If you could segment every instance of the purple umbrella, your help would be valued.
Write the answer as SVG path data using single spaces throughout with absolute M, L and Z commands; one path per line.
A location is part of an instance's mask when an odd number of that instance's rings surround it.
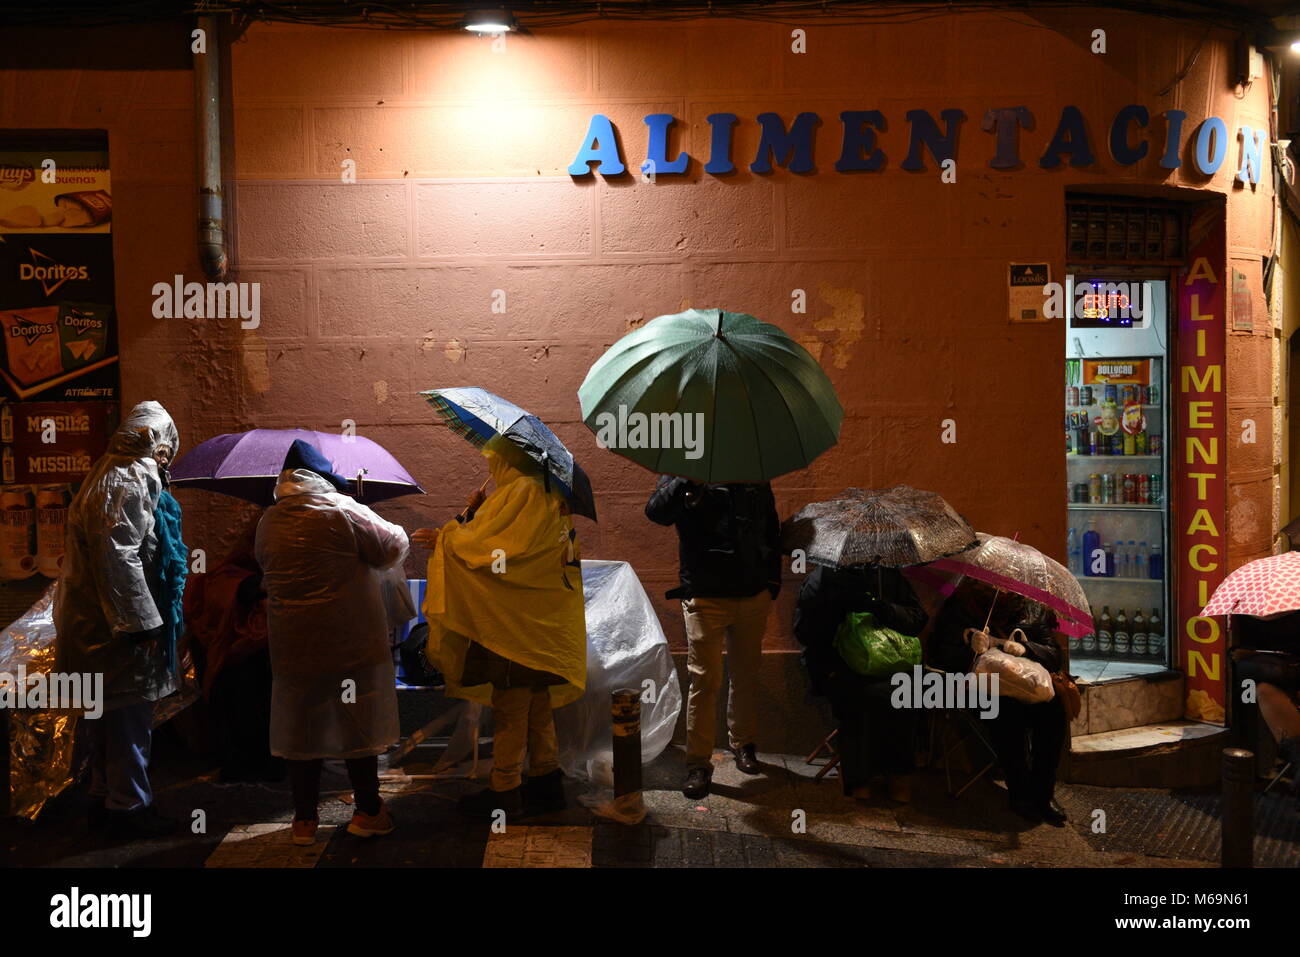
M 348 478 L 349 491 L 360 501 L 370 503 L 424 491 L 387 450 L 367 438 L 298 429 L 255 429 L 245 432 L 219 435 L 200 444 L 179 459 L 171 470 L 171 485 L 182 488 L 198 488 L 225 494 L 266 506 L 273 504 L 273 491 L 290 446 L 294 440 L 302 439 L 320 451 L 331 463 L 336 474 Z

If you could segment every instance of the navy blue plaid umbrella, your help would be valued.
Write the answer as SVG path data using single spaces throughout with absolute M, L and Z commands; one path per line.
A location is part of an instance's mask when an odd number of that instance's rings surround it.
M 596 520 L 594 497 L 589 479 L 562 442 L 540 419 L 501 397 L 477 387 L 458 387 L 425 391 L 421 393 L 449 427 L 480 449 L 499 434 L 518 447 L 538 465 L 547 484 L 553 482 L 569 503 L 574 513 Z

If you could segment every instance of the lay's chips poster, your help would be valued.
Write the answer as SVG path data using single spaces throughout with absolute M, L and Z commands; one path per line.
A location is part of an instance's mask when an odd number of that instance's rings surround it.
M 57 428 L 57 423 L 85 419 L 88 406 L 99 425 L 90 431 L 98 438 L 107 420 L 115 420 L 120 392 L 112 246 L 112 192 L 106 134 L 101 131 L 0 131 L 0 378 L 0 398 L 11 405 L 13 422 L 31 418 L 24 413 L 38 406 L 56 427 L 44 431 L 42 442 L 33 447 L 20 442 L 6 449 L 3 484 L 77 480 L 82 469 L 66 467 L 96 457 L 104 448 L 87 447 L 87 434 Z M 69 403 L 66 415 L 59 414 L 59 403 Z M 0 442 L 15 443 L 12 436 L 0 435 Z

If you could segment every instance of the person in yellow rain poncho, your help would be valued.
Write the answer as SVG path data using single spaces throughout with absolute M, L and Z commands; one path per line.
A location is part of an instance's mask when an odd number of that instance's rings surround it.
M 553 484 L 548 487 L 539 467 L 511 442 L 498 436 L 483 448 L 496 489 L 488 496 L 476 491 L 465 513 L 438 530 L 417 530 L 411 541 L 431 548 L 424 612 L 430 627 L 427 655 L 446 675 L 447 694 L 491 705 L 495 727 L 491 788 L 461 800 L 463 813 L 490 818 L 497 809 L 511 815 L 561 809 L 565 803 L 552 710 L 578 699 L 584 690 L 586 675 L 586 628 L 577 538 L 566 502 Z M 525 754 L 529 773 L 524 779 Z

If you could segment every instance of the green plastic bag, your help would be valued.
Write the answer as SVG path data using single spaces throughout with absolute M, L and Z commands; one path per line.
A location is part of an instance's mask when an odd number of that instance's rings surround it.
M 834 640 L 834 647 L 849 668 L 861 676 L 876 678 L 887 677 L 896 673 L 909 671 L 921 662 L 920 639 L 878 624 L 870 611 L 850 612 L 840 624 Z

